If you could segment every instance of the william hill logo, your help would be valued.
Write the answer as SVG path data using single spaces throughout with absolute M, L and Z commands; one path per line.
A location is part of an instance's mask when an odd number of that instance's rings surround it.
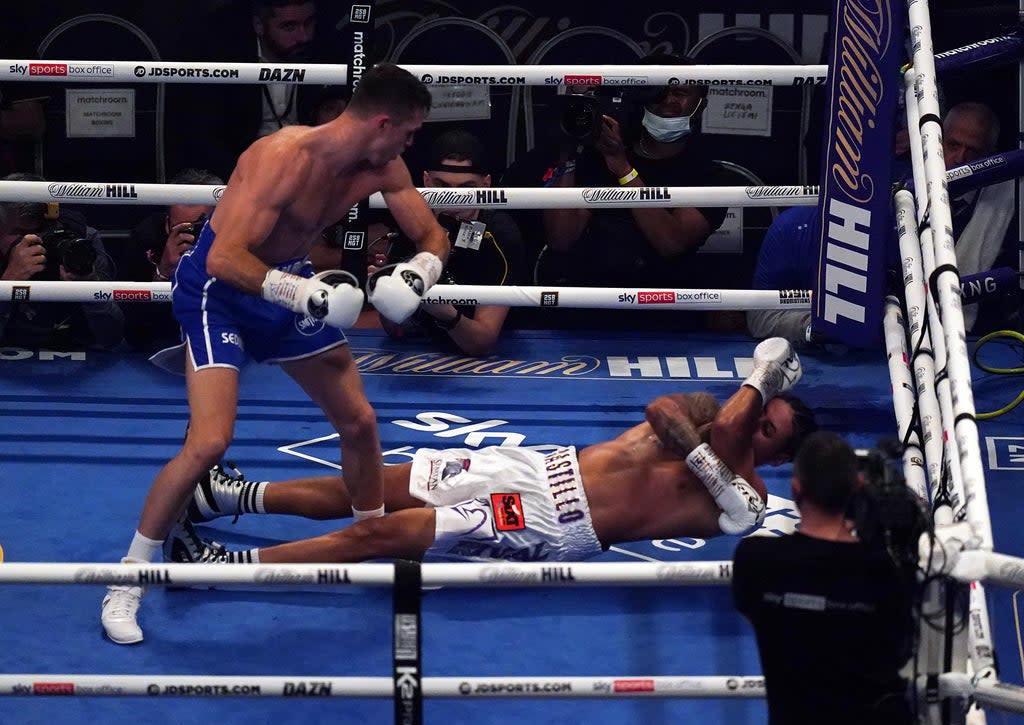
M 433 207 L 444 206 L 470 206 L 493 205 L 505 205 L 509 203 L 505 190 L 486 188 L 457 190 L 453 189 L 426 188 L 421 190 L 421 194 L 426 202 Z
M 623 188 L 611 187 L 584 188 L 581 193 L 583 200 L 587 203 L 622 203 L 671 200 L 671 194 L 668 187 L 627 187 Z
M 671 195 L 666 187 L 641 187 L 638 189 L 639 193 L 639 200 L 645 201 L 650 200 L 671 200 Z
M 134 184 L 108 184 L 105 188 L 105 198 L 128 199 L 138 199 L 138 194 Z
M 508 199 L 504 190 L 498 189 L 476 189 L 476 195 L 477 203 L 482 204 L 508 204 Z

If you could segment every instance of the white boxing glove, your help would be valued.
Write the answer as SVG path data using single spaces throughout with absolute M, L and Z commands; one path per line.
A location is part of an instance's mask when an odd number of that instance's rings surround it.
M 751 374 L 743 383 L 758 390 L 765 404 L 774 397 L 793 388 L 802 376 L 802 369 L 799 358 L 789 341 L 780 337 L 772 337 L 764 340 L 755 347 L 753 356 L 754 368 Z
M 263 298 L 298 313 L 320 320 L 333 327 L 342 328 L 351 327 L 357 319 L 362 308 L 364 297 L 362 290 L 358 286 L 358 281 L 351 273 L 340 270 L 330 270 L 319 273 L 310 279 L 271 268 L 267 273 L 261 289 Z
M 443 266 L 441 260 L 434 254 L 427 252 L 420 252 L 406 262 L 386 266 L 371 275 L 367 281 L 368 300 L 386 318 L 395 323 L 402 323 L 416 311 L 426 291 L 439 279 Z
M 717 522 L 720 530 L 727 535 L 746 535 L 758 529 L 763 522 L 766 514 L 765 502 L 749 482 L 734 473 L 721 461 L 707 443 L 700 445 L 687 456 L 686 462 L 691 471 L 700 479 L 711 494 L 721 511 Z

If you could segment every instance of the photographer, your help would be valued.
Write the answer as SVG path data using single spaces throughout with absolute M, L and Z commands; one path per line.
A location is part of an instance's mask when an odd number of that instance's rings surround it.
M 213 213 L 214 205 L 192 205 L 172 204 L 142 220 L 131 232 L 127 243 L 117 247 L 116 265 L 122 279 L 142 282 L 171 280 L 181 257 L 194 243 L 206 221 Z M 145 302 L 124 302 L 123 307 L 125 318 L 125 338 L 133 347 L 151 352 L 180 343 L 179 326 L 173 315 L 170 305 Z M 169 184 L 223 185 L 223 180 L 208 171 L 200 169 L 185 169 L 169 180 Z
M 561 123 L 563 131 L 578 142 L 579 154 L 559 168 L 554 187 L 620 187 L 624 189 L 669 186 L 710 186 L 727 184 L 700 141 L 699 120 L 706 103 L 707 86 L 681 84 L 662 87 L 637 86 L 609 99 L 601 87 L 591 103 L 577 95 L 569 95 Z M 700 271 L 693 255 L 725 219 L 725 207 L 652 207 L 639 203 L 628 209 L 545 209 L 543 215 L 549 252 L 564 253 L 554 282 L 588 286 L 649 287 L 685 287 L 700 279 Z M 659 53 L 640 59 L 641 64 L 676 65 L 693 64 L 688 58 Z
M 507 211 L 487 209 L 451 209 L 437 212 L 438 221 L 448 233 L 451 251 L 440 281 L 444 284 L 487 285 L 514 285 L 523 283 L 525 267 L 522 236 L 516 221 Z M 470 355 L 482 355 L 491 352 L 509 315 L 509 306 L 468 304 L 469 300 L 455 304 L 432 304 L 423 302 L 414 317 L 399 326 L 381 318 L 385 331 L 393 337 L 427 336 L 443 347 L 453 348 Z M 454 192 L 490 187 L 492 183 L 486 151 L 478 138 L 463 129 L 454 129 L 439 136 L 431 146 L 423 179 L 423 187 L 450 190 Z M 367 250 L 371 273 L 378 267 L 407 258 L 415 252 L 411 242 L 397 234 L 386 234 L 391 228 L 383 227 L 373 238 Z
M 862 482 L 856 454 L 839 435 L 820 431 L 806 438 L 793 463 L 792 494 L 801 515 L 799 532 L 779 537 L 755 537 L 742 540 L 734 553 L 732 585 L 736 608 L 750 621 L 755 631 L 767 690 L 769 722 L 774 725 L 808 723 L 894 725 L 914 722 L 906 696 L 908 685 L 899 672 L 910 658 L 913 638 L 914 572 L 904 565 L 908 558 L 878 543 L 917 542 L 911 532 L 880 532 L 883 523 L 893 524 L 888 512 L 914 510 L 913 496 L 901 481 L 882 487 L 874 475 Z M 858 516 L 857 530 L 847 515 L 848 510 L 869 511 L 864 502 L 881 500 L 876 493 L 891 497 L 881 516 Z
M 54 281 L 109 280 L 113 278 L 114 266 L 97 231 L 87 225 L 79 213 L 50 204 L 25 202 L 0 203 L 0 279 L 11 281 Z M 122 312 L 115 302 L 107 300 L 81 303 L 20 301 L 0 303 L 0 343 L 21 347 L 66 350 L 93 347 L 108 349 L 118 346 L 123 340 L 124 320 Z M 31 174 L 18 173 L 8 175 L 4 180 L 19 181 L 43 181 L 41 177 Z

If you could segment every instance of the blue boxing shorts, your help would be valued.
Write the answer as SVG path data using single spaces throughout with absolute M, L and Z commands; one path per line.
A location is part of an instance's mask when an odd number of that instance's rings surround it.
M 183 343 L 188 349 L 195 370 L 211 367 L 232 367 L 238 369 L 248 356 L 259 362 L 280 362 L 311 357 L 348 342 L 343 332 L 307 315 L 299 314 L 241 290 L 208 274 L 206 270 L 206 260 L 215 235 L 208 222 L 193 246 L 181 257 L 172 282 L 173 312 L 180 325 Z M 308 278 L 314 274 L 309 258 L 300 258 L 276 265 L 277 269 Z

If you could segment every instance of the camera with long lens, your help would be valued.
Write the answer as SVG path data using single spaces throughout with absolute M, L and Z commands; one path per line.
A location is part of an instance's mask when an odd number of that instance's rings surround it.
M 563 136 L 581 145 L 594 145 L 600 136 L 603 116 L 610 116 L 618 121 L 624 138 L 628 138 L 631 134 L 639 129 L 639 122 L 644 106 L 655 101 L 668 91 L 666 86 L 637 86 L 615 87 L 598 86 L 584 93 L 570 93 L 561 97 L 560 128 Z
M 85 277 L 92 274 L 97 257 L 97 252 L 91 241 L 83 237 L 80 233 L 58 221 L 49 224 L 38 234 L 46 255 L 46 265 L 43 271 L 36 275 L 36 279 L 45 280 L 59 280 L 61 265 L 69 273 L 78 277 Z
M 864 483 L 851 502 L 849 516 L 854 522 L 859 540 L 870 547 L 886 550 L 898 566 L 906 572 L 915 571 L 918 565 L 918 540 L 928 528 L 928 517 L 924 504 L 907 485 L 899 467 L 902 447 L 893 441 L 870 449 L 857 449 L 858 468 Z
M 629 118 L 629 109 L 631 105 L 628 94 L 622 89 L 598 87 L 591 92 L 566 94 L 562 99 L 562 107 L 560 115 L 560 130 L 564 136 L 580 145 L 594 145 L 600 137 L 603 120 L 602 116 L 610 116 L 619 121 L 620 125 L 626 126 Z

